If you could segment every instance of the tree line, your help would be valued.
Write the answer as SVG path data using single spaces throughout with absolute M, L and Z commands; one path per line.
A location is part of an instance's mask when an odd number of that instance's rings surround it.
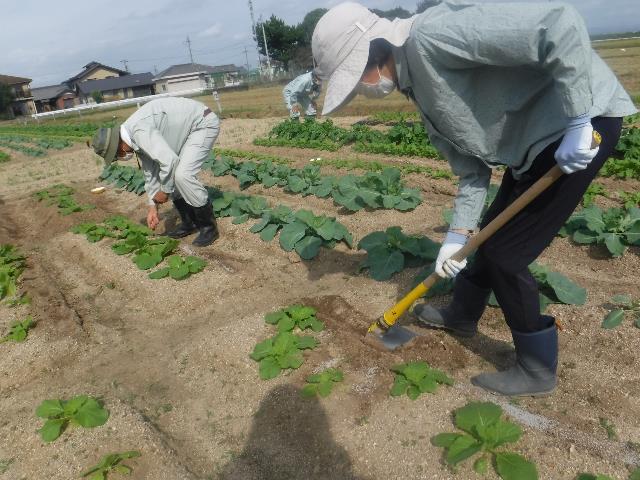
M 254 35 L 258 45 L 260 54 L 266 56 L 264 41 L 265 35 L 270 58 L 287 70 L 290 68 L 305 69 L 313 68 L 313 63 L 311 51 L 311 40 L 313 32 L 318 21 L 328 10 L 323 8 L 318 8 L 307 13 L 300 24 L 288 25 L 281 19 L 272 14 L 269 19 L 257 23 Z M 415 14 L 421 13 L 431 6 L 438 4 L 442 0 L 419 0 L 415 11 L 411 12 L 401 7 L 397 7 L 389 10 L 372 9 L 372 12 L 383 18 L 391 19 L 398 18 L 408 18 Z

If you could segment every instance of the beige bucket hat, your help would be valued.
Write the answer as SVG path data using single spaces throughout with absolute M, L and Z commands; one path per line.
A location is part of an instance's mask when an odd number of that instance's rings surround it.
M 328 80 L 322 115 L 327 115 L 350 101 L 355 95 L 354 91 L 365 69 L 369 55 L 370 41 L 381 38 L 400 48 L 406 41 L 415 17 L 391 21 L 379 17 L 362 5 L 354 2 L 346 2 L 333 7 L 319 20 L 312 37 L 312 50 L 316 65 L 316 72 L 322 80 Z

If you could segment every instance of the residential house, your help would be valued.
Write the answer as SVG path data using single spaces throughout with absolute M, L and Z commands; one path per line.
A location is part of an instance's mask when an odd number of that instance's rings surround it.
M 64 109 L 73 107 L 79 104 L 78 98 L 74 91 L 65 84 L 56 85 L 33 88 L 31 89 L 33 94 L 35 105 L 37 113 L 41 113 L 56 110 Z
M 226 86 L 233 86 L 241 84 L 240 75 L 244 69 L 236 67 L 235 65 L 211 66 L 193 63 L 174 65 L 161 72 L 154 77 L 155 87 L 157 93 L 167 93 L 201 88 L 203 89 L 222 88 Z
M 0 74 L 0 82 L 9 86 L 13 94 L 14 98 L 5 114 L 12 118 L 19 115 L 29 115 L 35 113 L 36 111 L 32 93 L 30 87 L 31 79 Z M 6 112 L 0 112 L 0 115 L 4 114 Z
M 147 73 L 131 74 L 115 77 L 85 81 L 78 83 L 79 96 L 83 104 L 93 102 L 92 95 L 93 92 L 100 92 L 104 102 L 129 98 L 135 98 L 154 94 L 154 88 L 153 75 L 147 71 Z
M 129 72 L 105 65 L 98 62 L 92 61 L 83 67 L 82 71 L 64 82 L 68 87 L 74 90 L 78 95 L 78 85 L 81 83 L 86 81 L 103 79 L 114 78 L 128 75 Z

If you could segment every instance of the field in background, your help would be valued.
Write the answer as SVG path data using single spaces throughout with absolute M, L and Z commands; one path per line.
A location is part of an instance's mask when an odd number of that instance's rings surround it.
M 613 40 L 593 43 L 594 47 L 600 56 L 606 61 L 616 74 L 629 93 L 633 97 L 636 104 L 640 103 L 640 75 L 637 74 L 640 72 L 640 38 L 635 39 L 622 40 Z

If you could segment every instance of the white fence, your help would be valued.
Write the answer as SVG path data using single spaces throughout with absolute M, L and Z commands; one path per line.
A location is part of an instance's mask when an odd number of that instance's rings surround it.
M 166 93 L 126 99 L 100 103 L 85 104 L 75 107 L 47 112 L 32 114 L 31 117 L 37 120 L 44 118 L 52 118 L 58 116 L 70 115 L 77 113 L 80 117 L 83 112 L 90 112 L 96 110 L 104 110 L 126 106 L 140 104 L 159 98 L 177 96 L 181 97 L 198 95 L 206 92 L 207 88 L 198 88 L 194 89 L 186 90 L 176 92 Z

